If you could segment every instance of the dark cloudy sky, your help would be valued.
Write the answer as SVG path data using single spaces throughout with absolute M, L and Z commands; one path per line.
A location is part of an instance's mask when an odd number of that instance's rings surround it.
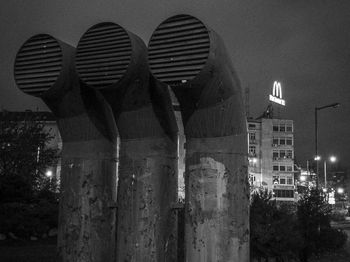
M 223 0 L 111 0 L 0 0 L 0 107 L 10 110 L 39 109 L 47 110 L 46 106 L 39 100 L 21 93 L 15 86 L 12 69 L 16 53 L 23 42 L 33 35 L 39 33 L 48 33 L 76 47 L 81 36 L 89 27 L 98 22 L 109 21 L 115 22 L 143 38 L 147 45 L 152 33 L 159 23 L 170 16 L 181 13 L 186 13 L 196 16 L 220 34 L 223 38 L 242 83 L 242 88 L 250 87 L 250 110 L 252 116 L 257 117 L 266 108 L 274 79 L 282 83 L 283 93 L 286 103 L 285 109 L 281 111 L 282 117 L 295 120 L 295 146 L 297 159 L 304 164 L 307 158 L 312 158 L 314 151 L 314 107 L 340 101 L 341 105 L 338 109 L 329 109 L 319 112 L 319 146 L 321 155 L 336 154 L 344 165 L 350 166 L 350 0 Z

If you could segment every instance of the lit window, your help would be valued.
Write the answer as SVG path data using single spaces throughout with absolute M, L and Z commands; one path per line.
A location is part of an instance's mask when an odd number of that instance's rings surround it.
M 254 146 L 249 146 L 249 153 L 253 155 L 257 154 L 256 153 L 256 147 Z
M 282 149 L 279 153 L 281 158 L 284 158 L 286 156 L 286 152 L 283 150 Z

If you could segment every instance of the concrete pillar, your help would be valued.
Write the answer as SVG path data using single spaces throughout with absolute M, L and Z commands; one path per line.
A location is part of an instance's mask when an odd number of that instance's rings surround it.
M 90 28 L 80 39 L 77 50 L 77 70 L 82 81 L 99 91 L 111 105 L 120 135 L 118 200 L 117 231 L 117 261 L 139 261 L 148 262 L 153 261 L 175 261 L 176 253 L 176 242 L 174 230 L 176 226 L 175 215 L 170 206 L 177 201 L 176 137 L 177 129 L 168 90 L 154 80 L 150 75 L 147 60 L 147 48 L 139 37 L 125 30 L 117 24 L 109 23 L 101 23 Z
M 116 144 L 117 132 L 110 107 L 98 93 L 79 82 L 74 67 L 74 48 L 46 34 L 34 36 L 24 43 L 17 54 L 15 64 L 15 79 L 19 88 L 27 94 L 39 97 L 46 103 L 56 117 L 63 143 L 62 154 L 62 168 L 60 182 L 61 191 L 59 207 L 58 246 L 58 261 L 65 262 L 79 261 L 84 262 L 103 262 L 114 261 L 115 237 L 115 212 L 116 192 L 116 162 L 117 152 Z
M 186 138 L 186 168 L 185 183 L 186 187 L 185 216 L 186 262 L 249 262 L 249 190 L 247 168 L 247 128 L 240 84 L 221 39 L 214 31 L 210 29 L 197 19 L 188 15 L 179 15 L 170 18 L 161 23 L 154 32 L 149 43 L 149 60 L 151 71 L 158 80 L 171 86 L 180 104 Z

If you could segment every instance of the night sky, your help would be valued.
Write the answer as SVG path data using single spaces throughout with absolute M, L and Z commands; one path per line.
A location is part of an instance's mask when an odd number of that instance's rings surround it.
M 128 0 L 119 1 L 85 0 L 1 0 L 0 5 L 0 30 L 1 34 L 0 47 L 0 107 L 9 110 L 17 110 L 33 109 L 48 110 L 41 100 L 26 95 L 16 88 L 13 76 L 13 66 L 16 53 L 22 44 L 31 36 L 38 33 L 47 33 L 75 47 L 83 33 L 91 26 L 99 22 L 110 21 L 117 23 L 141 37 L 147 45 L 154 29 L 165 19 L 174 15 L 183 13 L 196 16 L 222 36 L 241 81 L 242 88 L 250 87 L 250 112 L 253 117 L 260 116 L 268 104 L 268 97 L 275 79 L 281 82 L 286 106 L 280 113 L 281 117 L 295 120 L 295 152 L 297 160 L 305 166 L 306 160 L 312 158 L 314 153 L 314 107 L 338 102 L 342 105 L 336 109 L 326 109 L 319 112 L 319 151 L 322 156 L 333 154 L 337 155 L 342 166 L 350 166 L 350 0 L 332 0 L 262 0 L 258 1 L 236 0 L 219 1 L 209 0 L 150 0 L 146 1 Z

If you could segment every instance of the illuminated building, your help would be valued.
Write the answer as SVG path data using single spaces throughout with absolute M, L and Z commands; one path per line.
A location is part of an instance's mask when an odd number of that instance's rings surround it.
M 273 193 L 273 199 L 280 201 L 295 201 L 294 161 L 294 132 L 293 120 L 282 119 L 274 116 L 272 102 L 279 109 L 285 106 L 286 102 L 282 97 L 281 83 L 276 80 L 273 84 L 272 92 L 269 96 L 270 104 L 262 115 L 255 120 L 248 117 L 249 154 L 249 168 L 250 182 L 253 190 L 259 189 L 266 189 Z
M 248 119 L 249 151 L 249 167 L 250 181 L 254 188 L 265 188 L 273 192 L 274 199 L 284 201 L 294 201 L 294 149 L 293 120 L 262 118 L 261 119 L 255 120 Z

